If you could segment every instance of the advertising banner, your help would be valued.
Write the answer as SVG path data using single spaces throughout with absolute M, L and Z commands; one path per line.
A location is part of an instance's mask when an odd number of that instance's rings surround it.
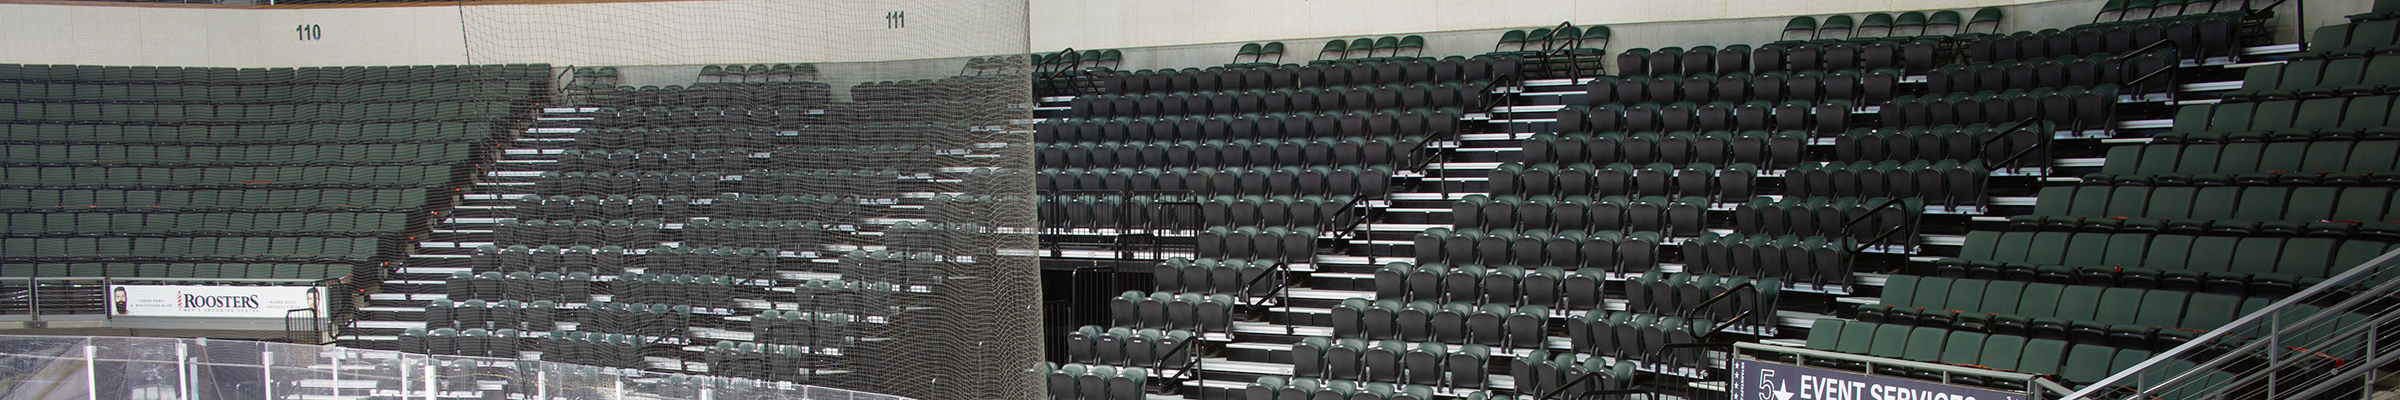
M 1734 399 L 1753 400 L 2025 400 L 2025 394 L 1953 385 L 1887 376 L 1865 375 L 1853 372 L 1753 360 L 1737 359 L 1733 364 L 1731 388 Z
M 325 310 L 321 288 L 296 286 L 179 286 L 157 285 L 116 285 L 109 289 L 109 311 L 111 315 L 122 316 L 257 318 L 284 318 L 287 312 L 294 309 Z M 321 311 L 316 311 L 317 316 L 325 316 Z

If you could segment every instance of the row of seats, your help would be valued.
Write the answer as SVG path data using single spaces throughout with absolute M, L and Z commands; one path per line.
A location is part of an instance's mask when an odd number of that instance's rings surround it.
M 830 177 L 810 172 L 794 172 L 814 179 L 772 179 L 791 176 L 771 170 L 756 171 L 763 182 L 751 182 L 749 173 L 740 174 L 741 180 L 728 180 L 727 173 L 715 171 L 686 172 L 638 171 L 561 172 L 557 171 L 545 171 L 535 178 L 539 180 L 528 191 L 537 196 L 577 196 L 611 194 L 620 195 L 704 195 L 729 192 L 823 193 L 831 190 L 778 190 L 783 184 L 814 185 L 821 179 Z
M 1334 398 L 1364 400 L 1430 400 L 1436 398 L 1432 388 L 1424 385 L 1407 385 L 1403 386 L 1380 382 L 1363 383 L 1345 380 L 1320 380 L 1313 378 L 1300 377 L 1287 379 L 1279 376 L 1263 376 L 1241 389 L 1244 400 L 1306 400 L 1318 398 Z M 1477 391 L 1460 397 L 1472 400 L 1491 400 L 1497 396 L 1487 392 Z
M 1603 104 L 1588 106 L 1570 105 L 1555 114 L 1559 132 L 1626 132 L 1733 131 L 1768 131 L 1843 132 L 1850 129 L 1852 104 L 1841 101 L 1818 103 L 1802 100 L 1790 100 L 1778 103 L 1755 101 L 1737 104 L 1721 101 L 1702 104 L 1690 102 L 1677 102 L 1662 105 L 1648 102 L 1629 105 Z
M 613 245 L 600 247 L 586 246 L 554 246 L 550 245 L 530 247 L 520 245 L 504 247 L 481 245 L 476 248 L 468 264 L 472 272 L 531 271 L 542 269 L 568 272 L 540 272 L 536 274 L 579 273 L 589 275 L 611 276 L 621 274 L 628 265 L 639 267 L 641 260 L 631 255 L 625 248 Z
M 2135 21 L 2153 18 L 2160 18 L 2262 9 L 2272 5 L 2250 0 L 2158 0 L 2142 1 L 2112 0 L 2104 3 L 2095 16 L 2094 21 Z
M 1292 345 L 1293 375 L 1300 377 L 1402 384 L 1465 387 L 1482 386 L 1488 379 L 1489 347 L 1479 344 L 1468 344 L 1455 349 L 1441 342 L 1410 343 L 1402 340 L 1370 341 L 1358 338 L 1307 337 Z
M 1936 265 L 1945 275 L 2060 283 L 2081 282 L 2132 287 L 2150 287 L 2234 294 L 2269 295 L 2292 292 L 2297 287 L 2363 263 L 2387 249 L 2388 241 L 2277 237 L 2207 236 L 2171 234 L 2043 231 L 1972 231 L 1959 258 L 1945 258 Z
M 1595 311 L 1565 320 L 1570 347 L 1576 352 L 1627 360 L 1637 360 L 1644 365 L 1686 368 L 1702 368 L 1706 363 L 1698 349 L 1687 347 L 1678 349 L 1667 346 L 1699 343 L 1698 336 L 1715 330 L 1717 322 L 1708 319 L 1618 311 L 1614 312 Z M 1756 326 L 1748 323 L 1736 326 Z
M 1871 240 L 1891 229 L 1900 229 L 1891 238 L 1902 243 L 1913 244 L 1917 236 L 1918 218 L 1924 211 L 1924 198 L 1804 198 L 1786 197 L 1776 201 L 1764 197 L 1739 205 L 1734 211 L 1734 232 L 1752 234 L 1839 237 L 1863 241 Z
M 1699 233 L 1705 226 L 1705 214 L 1710 205 L 1708 199 L 1696 197 L 1670 198 L 1659 196 L 1640 197 L 1606 196 L 1596 199 L 1580 195 L 1569 196 L 1562 199 L 1548 194 L 1524 196 L 1510 194 L 1485 199 L 1474 194 L 1453 205 L 1451 224 L 1453 228 L 1507 229 L 1577 231 L 1661 232 L 1669 236 L 1687 236 Z
M 1622 162 L 1602 165 L 1575 163 L 1562 166 L 1552 163 L 1540 163 L 1529 165 L 1510 163 L 1503 164 L 1487 173 L 1486 190 L 1493 195 L 1626 197 L 1635 198 L 1659 197 L 1708 200 L 1713 196 L 1737 199 L 1754 193 L 1757 167 L 1750 164 L 1733 164 L 1722 170 L 1708 163 L 1674 164 L 1661 162 L 1640 166 Z
M 2119 349 L 2096 343 L 2073 344 L 2064 340 L 1949 330 L 1943 327 L 1876 324 L 1871 322 L 1820 319 L 1807 340 L 1811 349 L 1916 361 L 1942 363 L 2049 376 L 2065 384 L 2077 387 L 2106 378 L 2110 372 L 2127 369 L 2150 358 L 2153 352 L 2141 349 Z M 2024 390 L 2022 381 L 1988 380 L 1969 376 L 1878 365 L 1876 373 L 1906 376 L 1938 381 L 1948 374 L 1950 383 L 1994 387 L 2006 390 Z M 1834 360 L 1817 359 L 1806 362 L 1823 367 L 1867 370 L 1863 364 L 1846 364 Z
M 660 242 L 662 224 L 655 220 L 499 220 L 499 223 L 492 223 L 492 241 L 501 244 L 557 244 L 599 244 L 606 242 L 625 242 L 629 244 L 647 244 L 651 242 Z
M 547 78 L 550 67 L 542 64 L 406 66 L 384 67 L 353 66 L 341 67 L 258 68 L 149 66 L 39 65 L 0 64 L 0 81 L 89 82 L 115 82 L 134 83 L 157 82 L 181 82 L 252 85 L 295 84 L 460 82 L 495 80 L 529 80 Z
M 2245 70 L 2241 88 L 2221 94 L 2221 98 L 2231 101 L 2264 100 L 2376 95 L 2400 87 L 2400 55 L 2383 55 L 2370 58 L 2346 58 L 2329 60 L 2313 59 L 2255 66 Z
M 716 328 L 709 321 L 719 320 L 721 317 L 704 314 L 702 309 L 686 305 L 653 304 L 618 302 L 597 302 L 589 305 L 580 313 L 576 330 L 591 331 L 646 332 L 680 336 L 694 328 Z
M 1314 226 L 1291 227 L 1271 226 L 1265 227 L 1244 225 L 1240 226 L 1215 226 L 1199 232 L 1196 238 L 1196 254 L 1202 257 L 1237 259 L 1260 259 L 1296 263 L 1311 262 L 1316 254 L 1317 241 L 1324 232 Z
M 2277 137 L 2306 138 L 2307 133 L 2314 132 L 2317 137 L 2359 136 L 2366 134 L 2388 135 L 2392 125 L 2385 117 L 2394 111 L 2393 95 L 2356 97 L 2229 103 L 2184 106 L 2176 112 L 2171 133 L 2180 141 L 2206 141 L 2210 136 L 2199 134 L 2214 132 L 2228 133 L 2222 142 L 2271 140 Z
M 1706 274 L 1668 273 L 1654 270 L 1626 278 L 1623 285 L 1629 311 L 1638 314 L 1670 314 L 1713 321 L 1724 321 L 1744 311 L 1756 312 L 1743 320 L 1758 325 L 1771 325 L 1778 309 L 1782 280 L 1772 277 L 1753 279 L 1746 276 L 1719 276 Z M 1705 304 L 1708 300 L 1723 297 L 1715 303 Z
M 793 126 L 823 122 L 831 117 L 841 115 L 821 107 L 788 106 L 778 107 L 737 105 L 732 106 L 674 107 L 635 107 L 605 108 L 585 114 L 594 119 L 585 124 L 591 126 L 633 127 L 648 126 L 653 128 L 666 127 L 737 125 L 770 126 Z
M 2400 207 L 2395 207 L 2388 187 L 2338 187 L 2316 186 L 2294 187 L 2257 186 L 2167 187 L 2085 185 L 2044 187 L 2037 198 L 2032 217 L 2057 217 L 2075 216 L 2156 219 L 2145 223 L 2166 225 L 2150 231 L 2177 231 L 2206 228 L 2217 224 L 2213 220 L 2239 220 L 2254 223 L 2284 222 L 2299 225 L 2320 221 L 2400 221 Z M 2311 232 L 2284 232 L 2306 234 Z
M 607 172 L 630 171 L 692 172 L 710 170 L 742 171 L 760 169 L 779 171 L 804 170 L 823 163 L 822 159 L 810 158 L 837 155 L 847 156 L 861 153 L 874 154 L 880 151 L 845 151 L 821 149 L 785 147 L 766 149 L 728 148 L 665 148 L 601 150 L 567 149 L 555 156 L 557 163 L 549 172 Z M 858 173 L 888 171 L 888 168 L 837 169 Z
M 491 303 L 512 299 L 549 300 L 564 304 L 584 303 L 590 301 L 590 295 L 595 292 L 595 279 L 613 279 L 613 275 L 596 275 L 586 272 L 561 273 L 557 272 L 545 272 L 535 273 L 524 270 L 506 273 L 494 271 L 479 272 L 459 271 L 451 273 L 440 288 L 446 299 L 452 301 L 484 300 Z
M 519 330 L 511 329 L 492 330 L 480 328 L 465 329 L 447 328 L 426 329 L 422 328 L 411 328 L 398 337 L 402 351 L 424 354 L 482 357 L 519 358 L 520 343 L 526 339 Z M 559 361 L 578 358 L 567 354 L 559 354 Z M 632 340 L 617 343 L 623 345 L 633 345 Z
M 887 106 L 896 103 L 939 104 L 926 102 L 930 99 L 944 99 L 938 101 L 972 102 L 996 101 L 997 97 L 958 96 L 957 93 L 994 93 L 1018 86 L 1019 78 L 997 74 L 978 75 L 956 75 L 935 79 L 864 82 L 851 88 L 851 98 L 856 105 L 868 107 Z M 944 118 L 932 118 L 939 121 Z M 861 86 L 867 90 L 860 91 Z
M 1637 48 L 1620 53 L 1617 59 L 1621 75 L 1641 75 L 1749 72 L 1755 74 L 1825 70 L 1882 69 L 1898 69 L 1910 74 L 1921 74 L 1947 61 L 1935 52 L 1949 39 L 1944 37 L 1922 37 L 1847 41 L 1769 43 L 1757 46 L 1731 45 L 1720 48 L 1713 46 L 1696 46 L 1691 48 L 1665 47 L 1656 50 Z
M 1627 390 L 1636 388 L 1637 363 L 1621 357 L 1613 363 L 1602 357 L 1588 357 L 1580 362 L 1576 361 L 1577 354 L 1561 352 L 1553 353 L 1537 350 L 1531 354 L 1514 359 L 1510 364 L 1511 374 L 1517 392 L 1522 394 L 1537 393 L 1546 393 L 1568 387 L 1570 382 L 1588 373 L 1602 373 L 1600 379 L 1577 384 L 1563 393 L 1579 393 L 1592 390 Z M 1471 399 L 1484 393 L 1478 392 L 1463 397 Z
M 1238 48 L 1232 61 L 1224 67 L 1238 67 L 1271 66 L 1279 64 L 1286 51 L 1286 46 L 1280 41 L 1259 43 L 1246 43 Z
M 684 126 L 673 124 L 666 126 L 602 127 L 587 127 L 575 132 L 573 141 L 548 144 L 571 150 L 585 151 L 654 148 L 778 149 L 788 146 L 819 146 L 836 147 L 828 149 L 790 148 L 794 151 L 867 151 L 901 146 L 880 146 L 850 147 L 859 144 L 849 139 L 833 141 L 838 138 L 885 137 L 876 133 L 895 131 L 905 132 L 932 131 L 932 127 L 910 124 L 864 125 L 808 125 L 795 127 L 766 125 L 730 124 L 699 126 Z
M 1606 229 L 1589 231 L 1564 230 L 1554 233 L 1536 229 L 1519 234 L 1509 229 L 1494 229 L 1488 233 L 1476 228 L 1462 228 L 1455 232 L 1442 228 L 1431 228 L 1415 237 L 1414 260 L 1419 263 L 1506 265 L 1584 269 L 1599 269 L 1623 273 L 1645 271 L 1658 268 L 1660 235 L 1656 232 L 1641 232 L 1629 226 L 1619 229 Z
M 472 154 L 472 146 L 464 143 L 436 144 L 313 145 L 205 146 L 103 145 L 7 145 L 0 149 L 0 163 L 12 165 L 109 165 L 142 166 L 283 165 L 449 164 L 467 161 Z
M 1174 293 L 1160 292 L 1146 294 L 1141 291 L 1127 291 L 1109 301 L 1109 311 L 1115 326 L 1132 327 L 1142 329 L 1163 329 L 1188 330 L 1198 332 L 1227 332 L 1235 315 L 1235 296 L 1227 294 Z
M 1159 291 L 1213 294 L 1218 293 L 1247 293 L 1254 296 L 1270 294 L 1275 289 L 1274 285 L 1285 281 L 1283 274 L 1275 270 L 1279 263 L 1275 260 L 1255 259 L 1221 259 L 1209 258 L 1189 259 L 1181 257 L 1172 257 L 1154 267 L 1152 275 L 1154 289 Z
M 1375 272 L 1374 286 L 1378 299 L 1407 301 L 1414 308 L 1419 301 L 1425 305 L 1442 304 L 1539 305 L 1562 310 L 1581 310 L 1598 309 L 1601 305 L 1603 286 L 1609 276 L 1599 268 L 1583 268 L 1570 272 L 1557 266 L 1541 266 L 1530 269 L 1514 265 L 1485 266 L 1476 264 L 1450 265 L 1422 260 L 1420 265 L 1398 262 L 1385 265 Z
M 829 229 L 820 221 L 711 219 L 695 219 L 683 223 L 679 238 L 684 242 L 704 246 L 746 248 L 765 248 L 773 246 L 804 246 L 819 243 L 827 238 Z M 600 238 L 604 243 L 651 243 L 664 237 L 645 237 L 638 234 L 632 237 L 614 238 Z
M 2094 87 L 2102 85 L 2123 83 L 2152 72 L 2162 65 L 2146 65 L 2124 56 L 2112 54 L 2009 60 L 1989 63 L 1953 64 L 1942 67 L 1925 75 L 1926 93 L 1935 94 L 1963 92 L 1998 91 L 2044 87 L 2057 88 L 2072 86 Z
M 1248 139 L 1163 142 L 1101 142 L 1037 144 L 1037 165 L 1046 168 L 1128 168 L 1194 166 L 1267 165 L 1386 165 L 1402 163 L 1411 160 L 1426 138 L 1414 136 L 1406 137 L 1379 136 L 1375 137 L 1315 138 L 1282 140 L 1270 138 L 1253 141 Z
M 376 257 L 383 242 L 375 238 L 256 237 L 175 237 L 169 238 L 5 238 L 5 245 L 0 245 L 0 259 L 29 261 L 38 260 L 96 259 L 173 260 L 296 260 L 363 261 Z
M 2093 343 L 2116 342 L 2148 347 L 2152 338 L 2163 334 L 2188 338 L 2220 327 L 2236 319 L 2244 298 L 2219 294 L 2163 290 L 1990 280 L 1894 275 L 1879 304 L 1859 306 L 1860 321 L 1897 323 L 1907 325 L 1948 326 L 1966 316 L 1980 320 L 1993 332 Z
M 426 166 L 248 167 L 198 168 L 118 167 L 16 167 L 0 168 L 0 187 L 25 189 L 40 188 L 283 188 L 338 187 L 383 188 L 412 187 L 430 188 L 448 186 L 453 178 L 451 168 L 446 165 Z
M 2030 119 L 2052 122 L 2063 128 L 2080 130 L 2109 129 L 2115 120 L 2115 104 L 2119 101 L 2118 87 L 2112 84 L 2092 87 L 2038 88 L 2027 90 L 2012 89 L 2001 92 L 1952 93 L 1942 96 L 1902 96 L 1882 105 L 1878 111 L 1883 127 L 1896 127 L 1989 124 L 1995 125 L 2008 124 Z
M 1504 71 L 1514 71 L 1519 61 L 1513 57 L 1497 56 L 1451 56 L 1442 59 L 1406 58 L 1340 63 L 1284 64 L 1271 66 L 1221 67 L 1145 70 L 1104 75 L 1101 79 L 1105 92 L 1119 94 L 1216 91 L 1336 86 L 1396 83 L 1470 81 L 1497 77 Z
M 2362 57 L 2394 52 L 2400 49 L 2400 29 L 2400 22 L 2389 19 L 2359 21 L 2349 24 L 2334 24 L 2320 27 L 2310 36 L 2312 42 L 2307 51 L 2293 53 L 2290 57 L 2297 60 Z
M 1546 347 L 1551 309 L 1540 304 L 1515 307 L 1499 304 L 1484 304 L 1479 307 L 1468 303 L 1450 303 L 1438 305 L 1430 301 L 1402 302 L 1390 299 L 1371 301 L 1353 297 L 1332 308 L 1330 316 L 1336 337 L 1419 342 L 1430 341 L 1456 345 L 1477 344 L 1485 346 L 1536 349 Z
M 514 329 L 531 332 L 545 332 L 557 330 L 557 319 L 561 313 L 555 302 L 548 300 L 540 300 L 528 302 L 514 300 L 488 301 L 479 299 L 458 301 L 443 299 L 428 301 L 423 311 L 426 329 Z
M 132 123 L 272 124 L 281 123 L 425 122 L 495 120 L 510 116 L 510 103 L 501 102 L 352 103 L 219 105 L 189 104 L 160 105 L 17 102 L 0 104 L 0 120 L 20 122 Z
M 1973 206 L 1983 204 L 1983 185 L 1991 173 L 1979 160 L 1930 162 L 1919 160 L 1903 164 L 1897 161 L 1814 164 L 1806 164 L 1788 171 L 1784 176 L 1785 196 L 1795 197 L 1903 197 L 1923 199 L 1927 205 L 1950 206 Z
M 1108 328 L 1092 325 L 1085 325 L 1066 335 L 1066 350 L 1070 363 L 1093 364 L 1129 367 L 1149 366 L 1178 367 L 1198 357 L 1199 347 L 1194 343 L 1187 347 L 1186 343 L 1196 340 L 1192 331 L 1187 330 L 1133 329 L 1120 327 Z
M 1490 90 L 1490 83 L 1485 81 L 1453 82 L 1437 84 L 1425 82 L 1314 88 L 1202 92 L 1132 95 L 1084 95 L 1073 99 L 1063 116 L 1071 118 L 1105 118 L 1121 116 L 1146 116 L 1272 113 L 1309 111 L 1317 112 L 1425 108 L 1469 108 L 1479 106 Z
M 656 196 L 644 194 L 631 196 L 621 195 L 548 196 L 526 195 L 514 201 L 518 216 L 525 218 L 573 219 L 584 218 L 613 220 L 620 219 L 682 219 L 701 215 L 700 211 L 719 210 L 717 217 L 744 219 L 775 219 L 777 215 L 766 215 L 765 211 L 772 209 L 806 210 L 856 205 L 857 199 L 834 195 L 767 196 L 763 195 L 727 196 L 715 199 L 698 199 L 685 195 Z
M 0 189 L 0 211 L 83 212 L 197 212 L 230 211 L 259 212 L 284 211 L 356 210 L 370 212 L 388 212 L 411 211 L 424 207 L 428 198 L 427 189 L 218 190 L 36 190 Z
M 1758 277 L 1762 280 L 1775 279 L 1793 284 L 1807 283 L 1821 289 L 1831 287 L 1851 287 L 1853 250 L 1857 247 L 1856 241 L 1846 238 L 1752 235 L 1736 235 L 1724 236 L 1711 232 L 1682 242 L 1683 271 L 1687 273 Z
M 1217 114 L 1204 117 L 1150 116 L 1138 118 L 1122 117 L 1105 120 L 1058 119 L 1034 125 L 1036 143 L 1129 141 L 1196 141 L 1249 139 L 1338 138 L 1391 136 L 1412 137 L 1441 133 L 1458 132 L 1460 110 L 1454 108 L 1436 109 L 1381 110 L 1369 112 L 1307 112 L 1256 114 Z
M 1145 400 L 1150 370 L 1142 367 L 1128 367 L 1120 369 L 1112 366 L 1073 364 L 1058 366 L 1054 364 L 1044 372 L 1050 400 Z
M 1322 228 L 1354 226 L 1360 217 L 1351 207 L 1356 201 L 1355 197 L 1346 195 L 1266 196 L 1255 195 L 1237 196 L 1226 195 L 1192 198 L 1174 195 L 1137 195 L 1130 198 L 1118 195 L 1067 194 L 1046 196 L 1040 210 L 1044 227 L 1059 228 L 1085 227 L 1112 228 L 1121 224 L 1162 229 L 1202 229 L 1213 226 L 1313 226 Z
M 0 264 L 0 277 L 16 278 L 25 277 L 84 277 L 139 278 L 225 278 L 248 279 L 299 279 L 318 280 L 346 278 L 353 273 L 353 266 L 334 264 L 277 264 L 209 263 L 176 264 L 152 263 L 63 263 L 21 264 Z
M 145 145 L 181 143 L 185 144 L 270 145 L 364 143 L 419 143 L 473 141 L 485 140 L 497 132 L 493 124 L 481 122 L 362 123 L 351 121 L 300 124 L 282 123 L 242 124 L 186 124 L 179 120 L 148 124 L 114 124 L 12 123 L 0 125 L 0 142 L 30 144 L 122 144 Z
M 2197 60 L 2234 55 L 2244 44 L 2239 30 L 2248 16 L 2242 12 L 2220 12 L 2199 15 L 2156 18 L 2119 22 L 2114 21 L 2080 25 L 2064 29 L 2050 29 L 1983 36 L 1968 43 L 1965 54 L 1972 62 L 1990 62 L 2036 58 L 2104 54 L 2125 54 L 2167 41 L 2172 41 L 2164 47 L 2175 49 L 2178 56 L 2184 59 Z
M 819 348 L 838 347 L 843 340 L 839 333 L 841 328 L 858 318 L 850 314 L 834 312 L 798 311 L 785 311 L 767 310 L 749 318 L 748 325 L 754 342 L 765 344 L 798 344 L 802 346 Z
M 1833 137 L 1832 160 L 1843 162 L 1878 161 L 1892 160 L 1897 161 L 1982 160 L 1986 162 L 2002 161 L 2056 131 L 2057 125 L 2049 120 L 2028 123 L 1986 124 L 1861 128 Z
M 1788 22 L 1781 38 L 1786 41 L 1807 40 L 1831 40 L 1926 36 L 1947 36 L 1976 31 L 1997 29 L 2004 13 L 1997 7 L 1988 7 L 1976 11 L 1972 20 L 1963 21 L 1959 12 L 1952 10 L 1937 11 L 1930 14 L 1920 11 L 1903 12 L 1896 15 L 1889 13 L 1872 13 L 1854 22 L 1849 15 L 1828 15 L 1821 26 L 1813 16 L 1796 16 Z
M 711 83 L 698 83 L 687 88 L 678 85 L 656 86 L 617 86 L 596 88 L 607 91 L 586 93 L 586 104 L 604 107 L 662 107 L 708 105 L 763 105 L 773 107 L 822 107 L 831 102 L 831 86 L 825 83 L 795 81 L 791 82 Z M 873 86 L 862 84 L 872 92 Z
M 1820 102 L 1848 101 L 1869 104 L 1885 102 L 1899 93 L 1900 71 L 1895 69 L 1863 70 L 1778 72 L 1767 72 L 1754 75 L 1746 72 L 1673 74 L 1608 76 L 1596 77 L 1585 85 L 1585 104 L 1631 104 L 1644 102 L 1671 103 L 1681 101 L 1700 103 L 1719 101 L 1738 103 L 1753 101 L 1778 102 L 1797 100 Z
M 1189 169 L 1178 167 L 1162 170 L 1151 168 L 1136 170 L 1121 168 L 1115 170 L 1070 168 L 1061 170 L 1045 170 L 1038 172 L 1035 181 L 1040 192 L 1079 190 L 1137 191 L 1158 190 L 1188 190 L 1207 195 L 1360 195 L 1378 197 L 1389 192 L 1393 167 L 1374 165 L 1363 168 L 1357 166 L 1327 167 L 1230 167 L 1226 168 L 1202 167 Z
M 0 82 L 0 98 L 24 102 L 214 104 L 313 103 L 371 103 L 493 100 L 520 96 L 533 90 L 531 82 L 478 81 L 454 83 L 387 83 L 260 85 L 226 85 L 159 83 L 18 83 Z
M 1600 165 L 1623 163 L 1638 165 L 1661 163 L 1678 166 L 1692 163 L 1764 165 L 1771 169 L 1789 168 L 1799 163 L 1807 143 L 1807 134 L 1797 131 L 1769 132 L 1765 131 L 1649 132 L 1622 133 L 1607 130 L 1596 134 L 1580 131 L 1565 131 L 1561 133 L 1537 133 L 1521 143 L 1525 163 L 1590 163 Z
M 131 236 L 248 235 L 380 236 L 406 232 L 410 227 L 409 214 L 399 213 L 8 213 L 5 235 L 21 237 L 56 236 L 96 236 L 119 237 Z
M 772 248 L 744 248 L 683 246 L 669 247 L 661 246 L 644 253 L 638 265 L 647 274 L 700 274 L 741 276 L 746 277 L 755 276 L 762 271 L 774 271 L 779 251 Z M 631 269 L 637 265 L 627 265 Z
M 740 287 L 764 282 L 723 276 L 670 274 L 663 271 L 654 273 L 646 272 L 621 275 L 611 285 L 612 301 L 643 303 L 670 303 L 710 309 L 732 309 L 736 303 L 735 293 L 748 292 Z M 804 296 L 820 290 L 810 290 Z M 809 289 L 822 289 L 821 285 Z

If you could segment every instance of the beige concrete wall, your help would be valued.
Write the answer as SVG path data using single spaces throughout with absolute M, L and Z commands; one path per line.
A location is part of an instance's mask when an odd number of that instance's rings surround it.
M 226 66 L 384 65 L 537 62 L 564 65 L 683 65 L 717 63 L 837 62 L 961 57 L 1066 48 L 1130 48 L 1126 66 L 1137 68 L 1222 64 L 1241 42 L 1286 40 L 1294 61 L 1305 61 L 1325 39 L 1420 33 L 1428 38 L 1427 54 L 1474 54 L 1486 51 L 1500 30 L 1553 25 L 1561 21 L 1616 26 L 1616 47 L 1768 42 L 1788 16 L 1903 10 L 1969 9 L 2000 4 L 2010 10 L 2009 30 L 2067 26 L 2087 20 L 2101 0 L 1521 0 L 1469 2 L 1422 0 L 1039 0 L 1021 1 L 897 0 L 744 0 L 553 2 L 518 0 L 484 3 L 422 3 L 360 7 L 274 6 L 197 6 L 0 0 L 0 63 Z M 2289 43 L 2300 29 L 2341 22 L 2341 16 L 2365 11 L 2369 2 L 2350 0 L 2296 0 L 2310 7 L 2305 24 L 2284 8 L 2277 40 Z M 293 28 L 307 23 L 321 27 L 323 40 L 297 41 Z M 887 29 L 884 12 L 907 11 L 909 28 Z
M 242 67 L 488 63 L 549 63 L 557 65 L 648 65 L 671 64 L 879 61 L 1022 53 L 1028 50 L 1023 2 L 939 0 L 712 0 L 682 1 L 571 3 L 425 3 L 407 6 L 339 7 L 289 6 L 154 6 L 129 3 L 0 3 L 0 63 L 223 66 Z M 321 40 L 299 40 L 294 29 L 302 24 L 322 27 Z M 887 28 L 884 12 L 907 11 L 907 28 Z

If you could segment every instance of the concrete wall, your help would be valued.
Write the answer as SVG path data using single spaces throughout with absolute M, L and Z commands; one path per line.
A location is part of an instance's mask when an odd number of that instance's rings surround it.
M 423 3 L 365 6 L 196 6 L 90 2 L 0 2 L 0 62 L 19 63 L 265 67 L 275 66 L 548 63 L 559 65 L 639 65 L 729 63 L 886 61 L 1026 52 L 1025 3 L 1018 1 L 904 0 L 713 0 L 558 3 L 509 2 Z M 908 27 L 888 28 L 885 12 L 906 10 Z M 303 41 L 294 29 L 305 24 L 321 27 L 321 39 Z
M 1502 30 L 1554 25 L 1561 21 L 1612 25 L 1616 48 L 1763 42 L 1773 40 L 1788 16 L 1903 10 L 1971 9 L 1997 5 L 2009 10 L 2007 30 L 2061 27 L 2089 20 L 2101 0 L 1525 0 L 1470 2 L 1422 0 L 1028 0 L 794 0 L 588 1 L 517 0 L 322 6 L 199 6 L 33 0 L 0 1 L 0 63 L 226 66 L 382 65 L 537 62 L 565 65 L 683 65 L 717 63 L 837 62 L 961 57 L 1060 49 L 1130 48 L 1125 68 L 1201 66 L 1225 63 L 1240 43 L 1281 39 L 1290 46 L 1287 61 L 1309 60 L 1325 39 L 1402 34 L 1426 35 L 1429 54 L 1476 54 L 1486 51 Z M 2294 41 L 2299 28 L 2341 22 L 2341 16 L 2365 11 L 2369 2 L 2354 0 L 2295 0 L 2310 7 L 2305 24 L 2283 7 L 2277 41 Z M 322 26 L 322 40 L 298 40 L 295 26 Z M 889 29 L 884 14 L 905 10 L 909 27 Z

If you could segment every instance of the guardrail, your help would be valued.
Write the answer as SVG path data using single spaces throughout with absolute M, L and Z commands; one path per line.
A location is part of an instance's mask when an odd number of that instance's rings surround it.
M 49 399 L 210 398 L 363 398 L 423 400 L 470 398 L 578 399 L 794 399 L 909 400 L 901 397 L 783 382 L 673 374 L 518 359 L 442 356 L 328 346 L 200 339 L 52 336 L 0 336 L 0 387 Z
M 2384 367 L 2400 359 L 2400 342 L 2391 336 L 2400 329 L 2400 278 L 2400 251 L 2394 251 L 2339 274 L 2215 330 L 2198 335 L 2187 342 L 2073 393 L 2071 399 L 2162 398 L 2196 398 L 2203 394 L 2228 398 L 2363 398 Z
M 2068 394 L 2071 390 L 2041 375 L 2002 371 L 1954 365 L 1887 358 L 1747 342 L 1738 342 L 1733 345 L 1737 352 L 1745 354 L 1765 353 L 1782 355 L 1801 360 L 1813 359 L 1863 363 L 1870 374 L 1880 367 L 1894 367 L 1909 370 L 1937 372 L 1944 383 L 1956 376 L 1967 376 L 1981 378 L 1986 382 L 2023 382 L 2028 400 L 2057 399 Z

